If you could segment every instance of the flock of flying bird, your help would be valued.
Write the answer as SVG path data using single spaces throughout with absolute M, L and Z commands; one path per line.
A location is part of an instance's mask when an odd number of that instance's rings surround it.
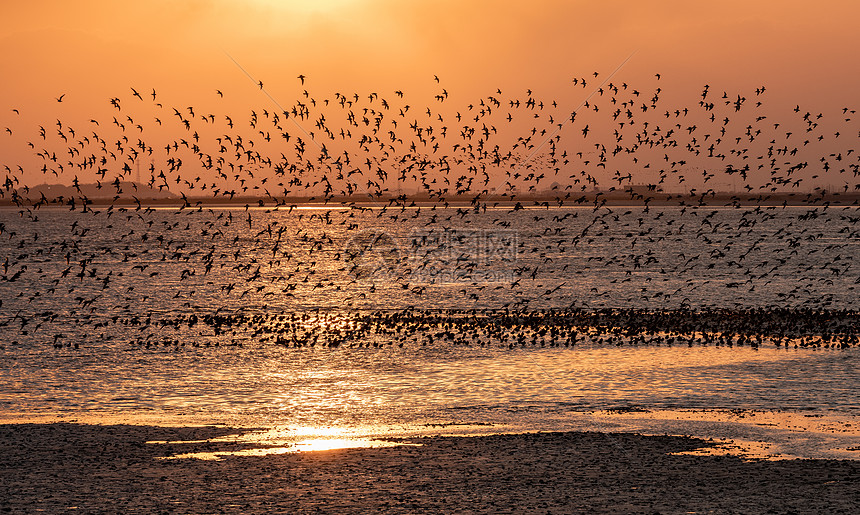
M 594 74 L 570 80 L 580 104 L 539 98 L 533 90 L 510 96 L 500 90 L 460 105 L 436 76 L 428 105 L 416 107 L 401 90 L 390 95 L 341 93 L 318 99 L 305 89 L 306 76 L 297 76 L 303 93 L 287 108 L 276 103 L 241 114 L 216 114 L 202 107 L 165 105 L 156 91 L 135 90 L 109 99 L 109 115 L 79 124 L 58 120 L 28 129 L 15 125 L 22 112 L 14 107 L 4 117 L 7 142 L 26 139 L 22 162 L 3 164 L 2 263 L 0 325 L 8 342 L 47 341 L 57 347 L 77 346 L 94 335 L 126 335 L 135 327 L 135 346 L 223 345 L 253 341 L 297 347 L 425 344 L 572 345 L 584 338 L 607 343 L 691 341 L 759 345 L 763 337 L 780 345 L 855 345 L 854 284 L 860 283 L 856 266 L 860 157 L 851 146 L 855 112 L 847 107 L 829 116 L 796 107 L 777 114 L 765 104 L 765 86 L 746 95 L 702 89 L 695 104 L 666 108 L 659 74 L 646 90 Z M 691 301 L 697 293 L 705 299 L 717 288 L 737 301 L 726 311 Z M 589 287 L 573 284 L 584 271 L 596 283 Z M 505 277 L 481 280 L 484 267 Z M 224 101 L 225 93 L 215 90 L 213 102 Z M 54 100 L 68 105 L 65 93 Z

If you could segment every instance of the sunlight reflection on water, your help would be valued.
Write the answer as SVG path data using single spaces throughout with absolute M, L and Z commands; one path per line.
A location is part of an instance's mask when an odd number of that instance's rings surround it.
M 344 449 L 392 447 L 405 445 L 410 446 L 418 446 L 422 444 L 368 439 L 318 439 L 299 441 L 289 447 L 259 448 L 252 448 L 233 451 L 221 451 L 182 453 L 176 455 L 155 458 L 161 460 L 184 459 L 194 459 L 216 461 L 228 456 L 248 456 L 259 457 L 282 454 L 304 452 L 315 452 Z M 186 442 L 170 442 L 181 444 Z
M 249 447 L 236 450 L 223 450 L 179 453 L 156 459 L 186 459 L 219 460 L 227 456 L 264 456 L 291 453 L 325 451 L 330 450 L 360 448 L 374 448 L 400 446 L 420 446 L 421 444 L 402 440 L 373 438 L 362 436 L 371 433 L 382 434 L 385 430 L 380 428 L 359 430 L 352 428 L 318 427 L 301 427 L 293 429 L 277 428 L 261 431 L 254 431 L 217 437 L 207 440 L 185 441 L 150 441 L 145 443 L 153 445 L 221 444 L 263 446 L 261 447 Z
M 502 350 L 498 349 L 396 350 L 354 349 L 295 351 L 276 347 L 163 354 L 143 351 L 117 355 L 112 349 L 90 349 L 76 353 L 21 356 L 4 367 L 6 387 L 0 396 L 4 419 L 18 414 L 49 415 L 124 414 L 131 417 L 159 412 L 165 419 L 195 417 L 243 426 L 299 425 L 312 426 L 410 423 L 432 421 L 484 421 L 493 423 L 530 422 L 550 414 L 636 405 L 659 409 L 696 408 L 782 409 L 858 411 L 858 387 L 856 380 L 858 350 L 761 349 L 713 347 L 590 347 L 583 345 L 573 349 Z

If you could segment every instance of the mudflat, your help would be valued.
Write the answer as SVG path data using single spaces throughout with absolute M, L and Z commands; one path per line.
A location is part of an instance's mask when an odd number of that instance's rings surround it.
M 3 512 L 168 513 L 590 513 L 855 513 L 860 495 L 860 460 L 825 460 L 746 461 L 734 456 L 673 455 L 713 445 L 705 440 L 672 436 L 648 436 L 626 433 L 567 432 L 511 434 L 468 437 L 423 437 L 398 441 L 409 445 L 246 456 L 228 454 L 259 445 L 210 439 L 249 430 L 221 427 L 168 427 L 55 423 L 0 425 L 0 508 Z M 193 453 L 224 453 L 216 460 L 162 458 Z

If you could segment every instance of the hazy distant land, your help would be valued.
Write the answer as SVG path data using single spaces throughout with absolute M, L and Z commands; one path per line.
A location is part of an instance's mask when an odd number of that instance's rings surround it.
M 233 206 L 266 207 L 329 204 L 336 205 L 367 204 L 407 206 L 428 205 L 461 207 L 465 205 L 491 208 L 501 206 L 514 208 L 541 207 L 663 206 L 807 206 L 828 205 L 847 206 L 860 204 L 860 192 L 817 189 L 813 191 L 700 191 L 694 189 L 685 193 L 676 192 L 650 191 L 645 187 L 630 187 L 621 189 L 595 190 L 574 192 L 560 189 L 518 194 L 498 193 L 461 195 L 447 195 L 436 192 L 398 193 L 387 191 L 348 195 L 296 195 L 292 196 L 238 195 L 223 191 L 211 196 L 187 195 L 132 182 L 123 182 L 118 186 L 93 183 L 80 184 L 76 187 L 58 184 L 47 184 L 13 190 L 0 198 L 0 206 L 14 206 L 28 207 L 85 205 L 104 206 L 114 204 L 119 206 L 142 205 L 173 207 L 191 207 L 224 205 Z

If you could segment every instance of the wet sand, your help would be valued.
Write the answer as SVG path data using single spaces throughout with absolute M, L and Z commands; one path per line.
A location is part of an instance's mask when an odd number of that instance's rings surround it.
M 481 436 L 412 438 L 407 441 L 421 446 L 347 449 L 262 456 L 226 456 L 216 462 L 194 459 L 157 459 L 186 453 L 242 450 L 248 443 L 212 442 L 207 439 L 247 431 L 220 427 L 167 427 L 55 423 L 0 425 L 0 511 L 18 513 L 46 512 L 203 513 L 323 512 L 340 513 L 553 513 L 590 512 L 635 513 L 786 513 L 851 513 L 860 494 L 860 461 L 815 460 L 745 461 L 737 457 L 673 455 L 710 445 L 706 441 L 691 438 L 579 432 Z

